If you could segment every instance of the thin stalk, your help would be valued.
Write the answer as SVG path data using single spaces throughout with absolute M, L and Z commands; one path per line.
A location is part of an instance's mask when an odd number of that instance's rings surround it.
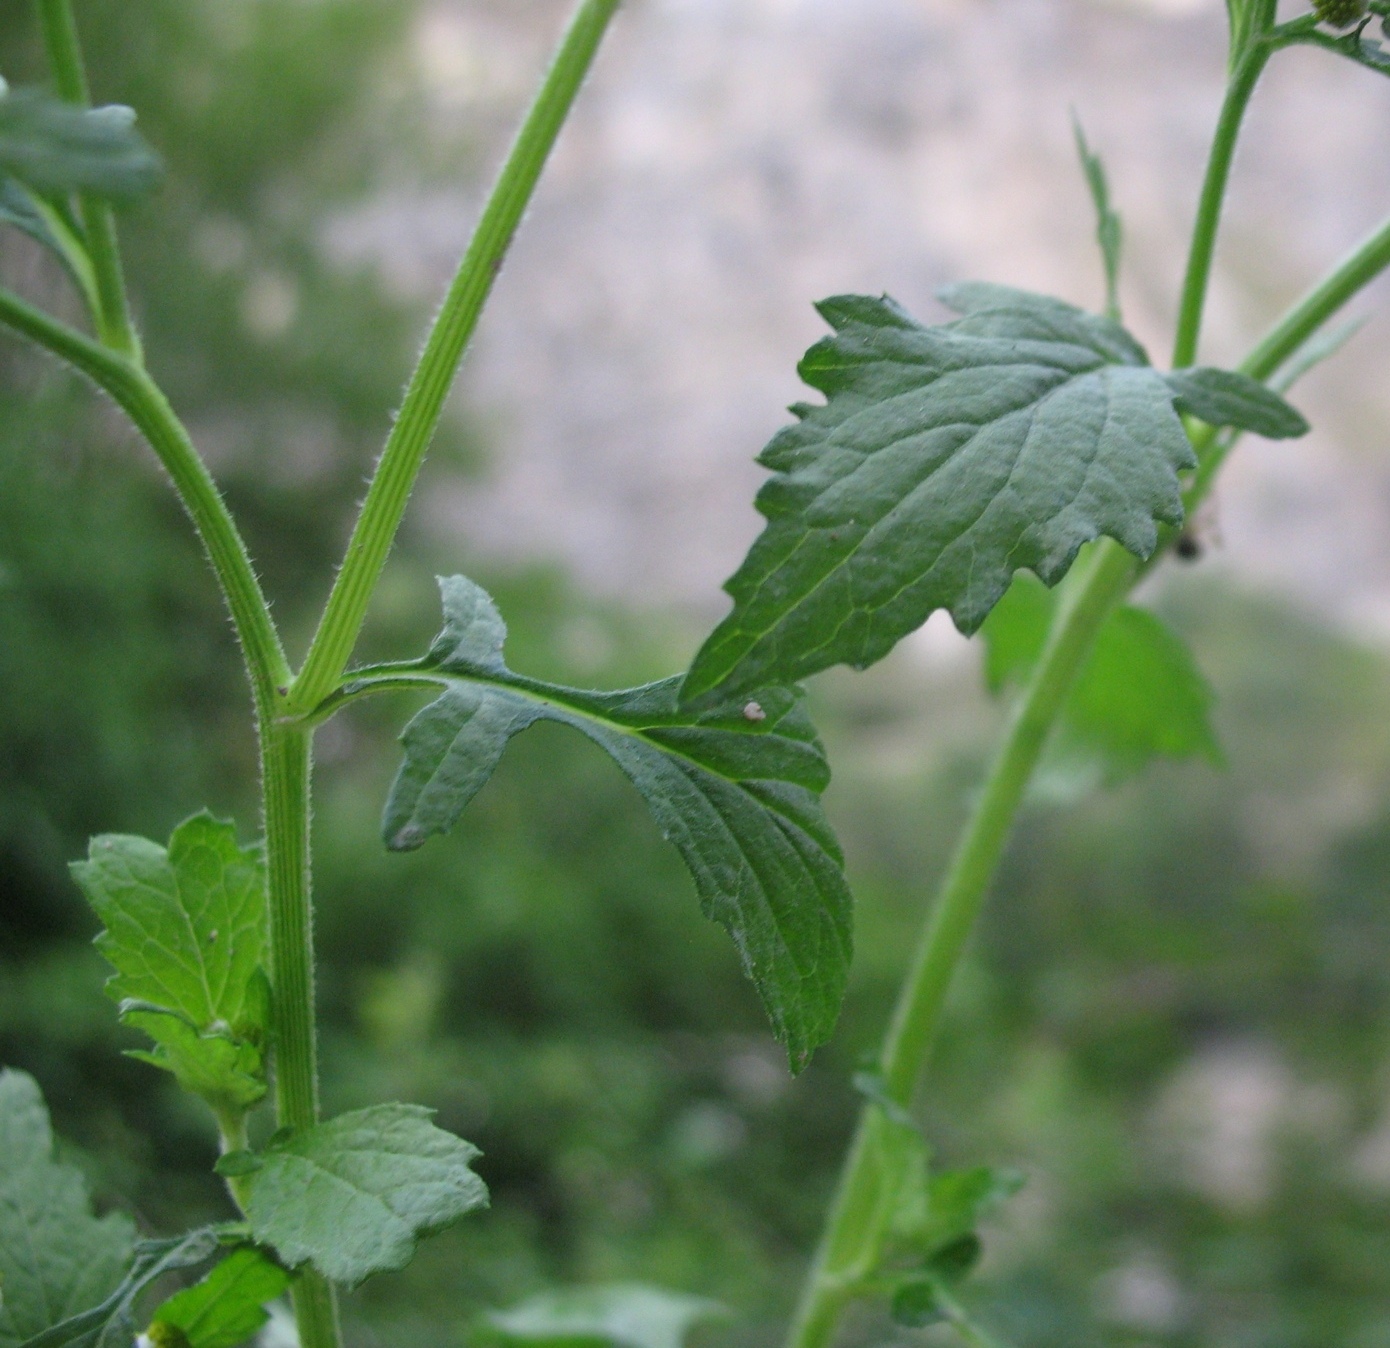
M 297 1129 L 311 1128 L 318 1118 L 318 1086 L 314 979 L 310 845 L 311 731 L 300 726 L 261 722 L 261 765 L 271 937 L 271 971 L 274 1001 L 276 1110 L 279 1126 Z M 333 1285 L 308 1268 L 296 1278 L 292 1296 L 301 1348 L 336 1348 L 340 1340 Z
M 459 365 L 547 159 L 620 0 L 582 0 L 518 134 L 434 324 L 373 477 L 322 618 L 288 703 L 291 713 L 306 715 L 334 689 L 353 650 L 372 593 L 391 547 Z
M 141 345 L 130 315 L 112 210 L 107 203 L 87 193 L 79 194 L 79 206 L 95 284 L 96 304 L 91 316 L 100 342 L 139 363 L 143 361 Z M 38 0 L 39 15 L 46 50 L 58 95 L 66 101 L 85 107 L 90 105 L 90 94 L 77 30 L 69 0 Z
M 1002 745 L 959 844 L 905 980 L 878 1065 L 888 1097 L 897 1105 L 908 1106 L 939 1020 L 950 980 L 990 885 L 1023 795 L 1051 728 L 1099 626 L 1130 585 L 1138 564 L 1132 555 L 1108 539 L 1097 546 L 1082 575 L 1067 584 L 1062 607 L 1028 685 L 1013 712 Z M 886 1193 L 897 1185 L 892 1149 L 883 1145 L 883 1111 L 871 1105 L 864 1110 L 788 1341 L 795 1348 L 823 1348 L 829 1341 L 844 1305 L 858 1293 L 858 1282 L 871 1272 L 881 1235 Z
M 1180 304 L 1172 361 L 1174 369 L 1194 364 L 1222 209 L 1239 132 L 1250 98 L 1274 48 L 1258 37 L 1238 47 L 1207 163 L 1190 246 Z
M 263 593 L 243 541 L 215 483 L 166 398 L 144 369 L 128 358 L 97 343 L 5 290 L 0 289 L 0 321 L 66 361 L 97 384 L 125 411 L 163 464 L 204 546 L 228 606 L 241 644 L 259 715 L 273 717 L 278 688 L 288 683 L 289 669 Z

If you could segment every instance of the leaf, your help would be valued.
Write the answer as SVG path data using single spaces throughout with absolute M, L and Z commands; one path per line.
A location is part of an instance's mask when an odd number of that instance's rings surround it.
M 1223 757 L 1209 718 L 1214 696 L 1184 643 L 1153 614 L 1134 606 L 1116 608 L 1103 625 L 1067 699 L 1048 755 L 1053 761 L 1093 767 L 1100 779 L 1112 783 L 1141 770 L 1153 757 L 1202 757 L 1218 765 Z M 987 645 L 986 678 L 993 690 L 1026 679 L 1043 647 L 1058 600 L 1035 579 L 1021 575 L 981 629 Z
M 728 1313 L 719 1303 L 640 1284 L 616 1284 L 559 1290 L 538 1294 L 508 1311 L 491 1312 L 489 1319 L 508 1338 L 526 1342 L 597 1342 L 617 1348 L 681 1348 L 689 1332 L 699 1322 Z
M 468 579 L 440 580 L 447 625 L 417 669 L 446 683 L 446 692 L 417 715 L 404 731 L 405 759 L 389 797 L 383 826 L 388 847 L 402 851 L 450 828 L 495 768 L 511 736 L 542 719 L 576 728 L 605 750 L 635 785 L 663 833 L 678 848 L 694 880 L 703 912 L 728 930 L 796 1071 L 831 1034 L 842 999 L 851 952 L 851 902 L 839 849 L 817 799 L 828 782 L 828 766 L 798 689 L 774 688 L 694 713 L 678 707 L 679 677 L 620 692 L 584 692 L 534 681 L 507 670 L 501 654 L 506 630 L 489 597 Z
M 1097 241 L 1101 251 L 1106 285 L 1106 314 L 1112 318 L 1119 318 L 1118 277 L 1123 235 L 1121 218 L 1111 206 L 1107 175 L 1101 160 L 1090 148 L 1079 119 L 1073 110 L 1072 119 L 1076 148 L 1093 202 L 1097 218 Z
M 134 128 L 135 114 L 128 108 L 116 105 L 87 110 L 35 89 L 16 89 L 0 94 L 0 169 L 43 195 L 65 195 L 78 191 L 113 200 L 130 200 L 146 194 L 157 185 L 162 171 L 160 160 Z
M 234 826 L 203 812 L 177 826 L 167 850 L 138 836 L 104 835 L 91 840 L 88 861 L 73 864 L 73 874 L 106 929 L 96 939 L 97 948 L 118 972 L 106 984 L 108 994 L 122 1002 L 122 1018 L 152 1035 L 157 1049 L 136 1056 L 173 1072 L 183 1086 L 218 1107 L 245 1108 L 265 1093 L 262 1047 L 268 1018 L 268 986 L 261 966 L 268 941 L 264 868 L 258 851 L 237 846 Z
M 218 1227 L 202 1227 L 182 1236 L 161 1240 L 143 1241 L 136 1245 L 132 1264 L 124 1279 L 99 1306 L 65 1320 L 28 1340 L 23 1348 L 127 1348 L 135 1333 L 135 1307 L 140 1296 L 155 1282 L 169 1273 L 204 1262 L 216 1252 L 220 1237 Z
M 375 1272 L 403 1268 L 413 1255 L 418 1239 L 448 1226 L 467 1213 L 487 1205 L 487 1188 L 468 1165 L 479 1153 L 471 1144 L 430 1124 L 431 1111 L 419 1106 L 395 1103 L 375 1106 L 342 1115 L 270 1145 L 263 1154 L 263 1165 L 246 1176 L 246 1214 L 256 1241 L 272 1246 L 291 1267 L 309 1260 L 327 1277 L 352 1287 Z
M 938 608 L 948 608 L 961 631 L 973 632 L 1004 592 L 1015 570 L 1028 566 L 1050 585 L 1061 579 L 1082 545 L 1104 533 L 1144 558 L 1157 546 L 1157 521 L 1177 525 L 1183 517 L 1177 471 L 1194 466 L 1193 452 L 1172 404 L 1174 393 L 1120 325 L 1052 299 L 977 283 L 948 289 L 942 299 L 964 317 L 941 326 L 921 326 L 888 298 L 838 297 L 817 306 L 836 332 L 811 348 L 799 367 L 803 380 L 827 396 L 825 405 L 793 407 L 800 423 L 778 432 L 759 459 L 775 473 L 757 496 L 768 525 L 727 587 L 735 606 L 698 653 L 681 692 L 686 701 L 799 679 L 842 661 L 861 668 L 879 659 Z
M 15 1348 L 60 1322 L 101 1302 L 119 1284 L 134 1243 L 134 1224 L 122 1213 L 93 1217 L 85 1181 L 77 1169 L 54 1162 L 51 1126 L 37 1083 L 24 1072 L 0 1071 L 0 1292 L 0 1348 Z
M 178 1329 L 191 1348 L 235 1348 L 257 1333 L 269 1318 L 264 1305 L 282 1295 L 289 1286 L 289 1275 L 262 1252 L 249 1246 L 234 1250 L 199 1283 L 174 1295 L 157 1308 L 151 1320 L 151 1339 L 160 1325 Z
M 895 1322 L 909 1328 L 922 1328 L 938 1323 L 947 1318 L 946 1313 L 940 1304 L 935 1284 L 929 1280 L 916 1280 L 900 1286 L 894 1294 L 891 1303 L 891 1315 Z
M 16 180 L 0 173 L 0 225 L 8 224 L 20 230 L 56 254 L 91 308 L 95 303 L 96 282 L 81 230 L 76 221 L 61 203 L 53 203 L 33 194 Z
M 1164 377 L 1175 395 L 1174 404 L 1179 411 L 1193 416 L 1213 426 L 1229 426 L 1253 432 L 1272 439 L 1296 438 L 1307 433 L 1310 428 L 1306 419 L 1277 393 L 1247 375 L 1208 367 L 1174 371 Z

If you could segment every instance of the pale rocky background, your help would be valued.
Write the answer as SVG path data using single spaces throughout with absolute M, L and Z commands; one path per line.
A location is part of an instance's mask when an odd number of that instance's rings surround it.
M 750 501 L 762 475 L 752 460 L 799 393 L 794 362 L 823 329 L 809 302 L 839 290 L 888 291 L 921 317 L 941 316 L 932 292 L 951 279 L 983 278 L 1051 292 L 1094 308 L 1102 298 L 1092 219 L 1070 136 L 1073 107 L 1107 163 L 1127 231 L 1123 294 L 1127 321 L 1164 359 L 1202 159 L 1220 101 L 1225 15 L 1216 0 L 633 0 L 619 16 L 500 280 L 464 375 L 460 399 L 483 421 L 492 458 L 482 478 L 428 506 L 439 527 L 506 559 L 556 558 L 596 591 L 712 617 L 724 610 L 718 589 L 760 527 Z M 1357 307 L 1374 316 L 1348 349 L 1296 391 L 1316 430 L 1299 443 L 1243 445 L 1204 524 L 1214 565 L 1321 609 L 1359 633 L 1390 641 L 1390 320 L 1384 286 Z M 1202 356 L 1233 362 L 1280 308 L 1390 208 L 1390 81 L 1316 51 L 1281 56 L 1257 97 L 1238 162 Z M 377 265 L 402 294 L 433 297 L 454 267 L 486 182 L 569 8 L 558 0 L 442 0 L 423 14 L 400 86 L 427 90 L 424 118 L 443 156 L 443 170 L 386 184 L 377 200 L 329 222 L 326 246 L 347 265 Z M 467 186 L 449 167 L 447 146 L 476 143 L 487 128 Z M 939 614 L 923 644 L 952 646 Z

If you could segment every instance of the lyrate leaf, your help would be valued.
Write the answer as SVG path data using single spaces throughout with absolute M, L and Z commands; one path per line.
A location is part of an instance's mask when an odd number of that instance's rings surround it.
M 556 1290 L 539 1294 L 509 1310 L 490 1313 L 489 1320 L 505 1337 L 525 1343 L 605 1344 L 615 1348 L 682 1348 L 689 1331 L 698 1323 L 727 1313 L 719 1303 L 640 1284 L 616 1284 Z
M 12 89 L 0 94 L 0 170 L 45 196 L 63 196 L 78 191 L 113 200 L 130 200 L 148 193 L 158 182 L 162 170 L 160 160 L 134 128 L 135 116 L 131 109 L 115 105 L 87 110 L 35 89 Z
M 257 1333 L 270 1317 L 264 1306 L 283 1294 L 289 1285 L 289 1275 L 260 1250 L 245 1246 L 233 1251 L 199 1283 L 174 1295 L 159 1306 L 152 1316 L 148 1337 L 158 1343 L 162 1326 L 178 1329 L 189 1348 L 235 1348 Z
M 534 681 L 507 669 L 501 653 L 506 630 L 490 598 L 469 579 L 440 580 L 447 626 L 415 670 L 447 685 L 445 693 L 416 716 L 403 735 L 406 756 L 387 803 L 384 830 L 388 847 L 407 850 L 451 826 L 494 770 L 511 736 L 542 719 L 576 728 L 606 751 L 635 785 L 664 835 L 678 848 L 694 880 L 703 911 L 729 931 L 795 1071 L 831 1033 L 842 999 L 851 952 L 851 899 L 841 871 L 841 854 L 817 799 L 828 782 L 828 766 L 798 690 L 779 686 L 692 713 L 678 706 L 679 677 L 618 692 L 585 692 Z
M 262 1048 L 268 1016 L 268 989 L 262 967 L 268 940 L 264 867 L 258 851 L 238 847 L 234 827 L 201 812 L 177 827 L 167 849 L 139 837 L 106 834 L 91 840 L 88 861 L 73 864 L 73 874 L 105 928 L 95 945 L 118 972 L 107 982 L 107 993 L 122 1003 L 122 1018 L 151 1034 L 157 1049 L 137 1055 L 174 1073 L 182 1085 L 220 1108 L 244 1109 L 265 1093 Z
M 1118 277 L 1123 235 L 1121 218 L 1111 205 L 1107 175 L 1101 159 L 1091 150 L 1078 117 L 1073 111 L 1072 120 L 1076 148 L 1096 212 L 1097 222 L 1096 235 L 1102 256 L 1106 290 L 1106 315 L 1114 320 L 1119 318 Z
M 402 1268 L 412 1257 L 418 1239 L 446 1227 L 469 1212 L 487 1205 L 487 1188 L 469 1166 L 478 1153 L 471 1144 L 432 1125 L 429 1109 L 395 1102 L 355 1111 L 274 1142 L 262 1154 L 263 1164 L 245 1176 L 246 1212 L 254 1239 L 272 1247 L 290 1267 L 308 1261 L 333 1281 L 353 1286 L 374 1273 Z
M 1136 773 L 1155 757 L 1202 757 L 1219 765 L 1222 754 L 1210 721 L 1213 694 L 1184 643 L 1153 614 L 1133 606 L 1121 606 L 1106 619 L 1065 703 L 1049 756 L 1074 768 L 1092 768 L 1102 781 L 1115 782 Z M 986 678 L 993 690 L 1026 679 L 1042 650 L 1056 607 L 1056 596 L 1033 577 L 1021 574 L 981 629 L 987 645 Z
M 22 1348 L 127 1348 L 135 1334 L 136 1306 L 139 1298 L 158 1280 L 168 1274 L 206 1261 L 217 1251 L 220 1237 L 217 1227 L 204 1227 L 175 1238 L 139 1242 L 136 1246 L 131 1266 L 124 1278 L 100 1305 L 65 1320 L 28 1340 Z
M 698 653 L 681 693 L 687 701 L 800 678 L 841 662 L 864 668 L 939 608 L 948 608 L 962 632 L 973 632 L 1006 589 L 1015 569 L 1029 567 L 1051 585 L 1063 576 L 1082 545 L 1104 533 L 1145 558 L 1157 543 L 1157 522 L 1182 522 L 1177 472 L 1195 464 L 1168 386 L 1123 327 L 1058 301 L 996 286 L 970 285 L 945 291 L 944 301 L 964 316 L 943 326 L 921 326 L 888 298 L 838 297 L 817 306 L 836 332 L 811 348 L 799 367 L 803 380 L 826 395 L 825 405 L 793 407 L 800 421 L 774 437 L 759 460 L 775 472 L 757 498 L 768 525 L 727 587 L 735 606 Z
M 1215 426 L 1227 426 L 1256 433 L 1271 439 L 1297 438 L 1310 430 L 1307 420 L 1277 393 L 1245 374 L 1207 367 L 1174 371 L 1164 377 L 1174 393 L 1174 404 L 1178 410 Z
M 54 1162 L 51 1124 L 37 1083 L 24 1072 L 0 1071 L 0 1295 L 0 1348 L 16 1348 L 55 1325 L 102 1302 L 120 1282 L 134 1244 L 134 1223 L 116 1212 L 100 1218 L 93 1216 L 85 1182 L 77 1169 Z

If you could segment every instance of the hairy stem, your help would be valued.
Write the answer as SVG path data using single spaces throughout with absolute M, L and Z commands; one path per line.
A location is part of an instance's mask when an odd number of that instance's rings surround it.
M 396 534 L 460 362 L 542 170 L 620 0 L 583 0 L 518 134 L 430 334 L 373 477 L 322 618 L 288 703 L 292 713 L 307 714 L 334 689 L 352 652 L 373 591 Z
M 267 604 L 241 536 L 216 485 L 185 430 L 159 388 L 141 366 L 64 325 L 8 291 L 0 290 L 0 322 L 18 331 L 88 376 L 125 411 L 162 463 L 203 544 L 225 598 L 241 644 L 259 715 L 273 718 L 278 688 L 288 683 L 289 671 Z
M 96 302 L 92 318 L 100 342 L 139 364 L 142 360 L 141 345 L 130 315 L 112 210 L 108 204 L 88 194 L 80 194 L 79 201 L 87 252 L 91 262 Z M 38 0 L 39 16 L 46 50 L 57 93 L 66 101 L 85 107 L 90 105 L 90 95 L 77 31 L 69 0 Z

